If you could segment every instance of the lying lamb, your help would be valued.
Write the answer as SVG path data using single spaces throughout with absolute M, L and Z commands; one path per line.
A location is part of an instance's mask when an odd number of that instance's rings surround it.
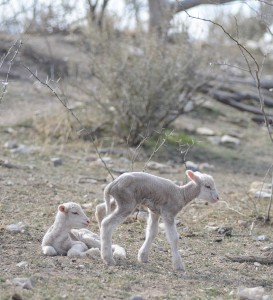
M 88 255 L 93 256 L 99 255 L 101 246 L 100 237 L 94 233 L 84 228 L 88 226 L 90 222 L 79 204 L 71 202 L 59 205 L 57 214 L 53 225 L 48 230 L 42 240 L 42 250 L 44 255 L 53 256 L 57 255 L 78 256 L 84 256 Z M 117 245 L 112 246 L 114 252 L 113 255 L 118 258 L 125 258 L 126 256 L 125 250 Z
M 138 253 L 138 261 L 147 263 L 149 251 L 153 241 L 157 234 L 158 230 L 158 222 L 161 215 L 165 226 L 167 238 L 171 246 L 173 266 L 175 270 L 184 270 L 183 262 L 178 250 L 178 241 L 179 237 L 176 229 L 175 218 L 184 206 L 195 198 L 201 198 L 212 203 L 216 203 L 219 199 L 213 178 L 211 176 L 188 170 L 186 173 L 190 180 L 186 185 L 180 186 L 175 185 L 172 181 L 142 172 L 136 172 L 124 173 L 107 186 L 104 191 L 104 195 L 107 217 L 104 218 L 101 224 L 101 256 L 104 262 L 109 265 L 114 265 L 115 261 L 112 256 L 111 243 L 113 230 L 120 224 L 140 205 L 146 206 L 149 210 L 149 215 L 145 241 Z M 110 200 L 110 196 L 114 197 L 116 204 L 116 209 L 110 214 L 112 204 Z

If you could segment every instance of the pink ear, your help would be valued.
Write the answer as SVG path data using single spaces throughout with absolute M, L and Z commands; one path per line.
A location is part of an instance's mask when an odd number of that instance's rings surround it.
M 59 205 L 58 209 L 59 209 L 60 212 L 64 212 L 65 210 L 65 206 L 63 205 Z
M 188 177 L 189 178 L 194 181 L 196 180 L 196 177 L 193 171 L 189 170 L 188 171 L 187 169 L 186 174 Z

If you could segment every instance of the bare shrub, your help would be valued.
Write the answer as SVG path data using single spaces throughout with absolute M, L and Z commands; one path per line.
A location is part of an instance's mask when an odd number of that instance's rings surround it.
M 175 37 L 171 43 L 166 43 L 154 36 L 142 34 L 142 36 L 137 34 L 117 37 L 107 33 L 92 33 L 89 46 L 91 65 L 91 73 L 95 81 L 90 92 L 90 100 L 101 112 L 105 120 L 112 120 L 114 131 L 120 138 L 127 140 L 128 144 L 135 145 L 139 143 L 147 129 L 151 132 L 165 128 L 180 115 L 194 107 L 195 97 L 200 87 L 207 82 L 206 68 L 204 68 L 205 58 L 197 52 L 189 41 Z

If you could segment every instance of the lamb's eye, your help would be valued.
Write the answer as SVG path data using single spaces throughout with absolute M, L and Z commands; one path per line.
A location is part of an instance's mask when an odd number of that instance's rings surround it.
M 211 187 L 209 185 L 205 185 L 206 188 L 210 189 Z
M 78 212 L 72 212 L 72 214 L 77 215 L 78 215 Z

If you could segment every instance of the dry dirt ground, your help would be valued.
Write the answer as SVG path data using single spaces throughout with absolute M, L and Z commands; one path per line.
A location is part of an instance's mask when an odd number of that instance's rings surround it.
M 179 245 L 186 267 L 186 272 L 173 272 L 171 265 L 170 249 L 163 232 L 159 233 L 151 251 L 149 264 L 142 264 L 137 261 L 137 252 L 144 240 L 145 223 L 134 220 L 120 226 L 114 233 L 113 240 L 127 249 L 127 259 L 112 267 L 105 266 L 101 261 L 88 258 L 44 257 L 41 252 L 41 239 L 48 227 L 52 224 L 58 204 L 69 201 L 74 201 L 82 204 L 91 220 L 90 229 L 95 232 L 99 232 L 94 216 L 94 206 L 102 200 L 103 188 L 110 179 L 108 174 L 97 158 L 91 142 L 75 141 L 64 143 L 57 140 L 48 139 L 38 134 L 33 125 L 35 110 L 45 110 L 45 101 L 55 110 L 64 110 L 45 89 L 37 89 L 27 82 L 20 90 L 20 84 L 10 84 L 9 89 L 1 106 L 0 126 L 0 158 L 2 162 L 0 169 L 0 251 L 1 255 L 0 274 L 0 299 L 73 299 L 129 299 L 137 294 L 144 299 L 235 299 L 238 287 L 243 286 L 250 287 L 263 286 L 268 294 L 272 295 L 273 285 L 272 266 L 249 263 L 238 263 L 227 260 L 224 255 L 264 255 L 262 248 L 273 242 L 272 224 L 264 224 L 262 217 L 266 215 L 268 200 L 255 200 L 247 194 L 252 181 L 263 181 L 265 175 L 272 162 L 272 145 L 264 127 L 251 122 L 248 114 L 243 114 L 215 103 L 208 109 L 203 109 L 180 118 L 175 124 L 175 130 L 179 132 L 187 128 L 198 143 L 188 154 L 188 159 L 198 163 L 208 163 L 215 166 L 208 173 L 213 175 L 220 193 L 221 201 L 213 206 L 197 199 L 182 210 L 177 217 L 180 237 Z M 236 147 L 216 146 L 208 142 L 207 138 L 196 134 L 195 129 L 201 126 L 212 128 L 217 134 L 225 134 L 234 129 L 241 133 L 241 144 Z M 112 158 L 107 161 L 111 169 L 130 169 L 130 159 L 127 148 L 113 142 L 112 147 L 116 151 L 102 155 Z M 185 169 L 182 163 L 177 162 L 162 172 L 150 169 L 149 172 L 175 180 L 185 181 Z M 12 141 L 32 147 L 32 153 L 22 153 L 12 152 L 5 144 Z M 34 288 L 29 290 L 14 286 L 11 282 L 15 277 L 26 277 L 32 280 Z M 13 233 L 6 230 L 6 225 L 21 222 L 25 225 L 25 231 L 21 233 Z M 172 151 L 167 159 L 165 155 L 152 158 L 166 164 L 180 156 L 179 151 Z M 232 227 L 232 233 L 227 235 L 214 231 L 209 231 L 205 226 Z M 141 170 L 149 157 L 144 154 L 135 162 L 134 170 Z M 54 166 L 51 159 L 58 156 L 62 161 L 61 166 Z M 267 235 L 268 241 L 255 241 L 258 235 Z M 27 261 L 25 268 L 16 266 L 21 261 Z M 104 147 L 104 138 L 98 146 Z M 105 139 L 109 145 L 109 137 Z M 266 180 L 270 182 L 271 175 Z

